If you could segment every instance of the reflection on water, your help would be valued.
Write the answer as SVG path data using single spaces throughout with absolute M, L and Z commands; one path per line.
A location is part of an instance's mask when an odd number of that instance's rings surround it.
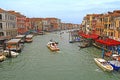
M 25 43 L 25 46 L 23 50 L 17 58 L 8 59 L 0 64 L 0 80 L 118 80 L 120 79 L 119 75 L 120 73 L 115 71 L 110 73 L 106 72 L 103 72 L 95 63 L 93 59 L 95 57 L 101 57 L 101 50 L 99 50 L 93 47 L 90 47 L 82 49 L 79 50 L 79 49 L 78 45 L 81 43 L 72 43 L 74 44 L 69 43 L 68 38 L 69 33 L 64 32 L 64 34 L 59 35 L 59 32 L 55 33 L 49 33 L 46 35 L 39 36 L 35 36 L 32 43 Z M 58 45 L 60 49 L 60 51 L 56 52 L 51 52 L 46 46 L 47 43 L 51 38 L 59 43 Z

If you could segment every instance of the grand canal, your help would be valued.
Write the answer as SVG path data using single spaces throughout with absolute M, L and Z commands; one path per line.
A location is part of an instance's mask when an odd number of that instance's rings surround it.
M 5 60 L 5 61 L 0 63 L 0 80 L 120 80 L 120 72 L 112 71 L 114 72 L 105 72 L 100 69 L 95 63 L 93 59 L 95 57 L 100 57 L 101 55 L 101 50 L 99 50 L 94 47 L 90 47 L 82 49 L 79 49 L 78 45 L 81 43 L 74 43 L 72 44 L 68 42 L 68 33 L 64 32 L 60 37 L 59 32 L 55 32 L 57 33 L 48 33 L 45 35 L 39 35 L 34 37 L 32 43 L 25 43 L 23 51 L 20 54 L 17 58 L 13 58 Z M 51 39 L 52 39 L 59 42 L 59 45 L 60 51 L 56 52 L 51 52 L 46 46 L 47 42 Z

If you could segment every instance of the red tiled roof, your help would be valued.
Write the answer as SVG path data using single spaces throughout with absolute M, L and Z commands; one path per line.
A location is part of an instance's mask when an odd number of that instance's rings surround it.
M 6 12 L 6 11 L 0 8 L 0 13 Z

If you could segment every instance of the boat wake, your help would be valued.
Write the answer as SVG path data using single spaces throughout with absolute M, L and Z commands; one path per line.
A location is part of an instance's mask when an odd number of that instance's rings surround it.
M 102 72 L 102 70 L 101 70 L 97 68 L 97 69 L 94 70 L 97 72 Z

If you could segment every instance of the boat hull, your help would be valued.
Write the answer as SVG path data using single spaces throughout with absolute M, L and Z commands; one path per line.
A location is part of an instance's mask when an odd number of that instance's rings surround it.
M 61 49 L 52 47 L 49 45 L 48 45 L 46 46 L 52 51 L 59 51 Z
M 110 65 L 115 69 L 113 70 L 119 71 L 120 69 L 120 62 L 115 60 L 113 61 L 109 61 Z
M 20 54 L 19 53 L 12 51 L 10 51 L 11 55 L 11 58 L 12 57 L 16 57 Z M 9 57 L 10 55 L 9 55 L 9 51 L 8 50 L 4 50 L 3 54 L 7 57 Z
M 108 63 L 109 64 L 104 64 L 99 61 L 101 60 L 105 60 L 101 58 L 94 58 L 95 63 L 104 71 L 108 71 L 109 72 L 113 71 L 113 67 Z
M 6 58 L 4 55 L 0 55 L 0 62 L 4 61 Z

